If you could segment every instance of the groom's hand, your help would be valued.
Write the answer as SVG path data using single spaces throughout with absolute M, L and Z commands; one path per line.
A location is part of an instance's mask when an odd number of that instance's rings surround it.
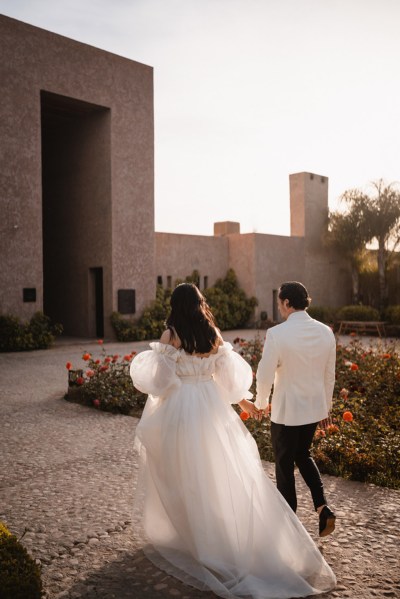
M 271 403 L 267 404 L 266 408 L 262 410 L 263 415 L 267 418 L 268 417 L 271 415 Z

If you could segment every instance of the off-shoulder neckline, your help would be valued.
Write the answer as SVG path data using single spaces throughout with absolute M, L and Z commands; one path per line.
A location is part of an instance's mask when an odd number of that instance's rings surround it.
M 170 344 L 166 344 L 159 342 L 153 342 L 149 345 L 152 347 L 156 346 L 157 347 L 162 348 L 169 353 L 174 354 L 178 354 L 183 357 L 202 359 L 200 360 L 208 359 L 219 356 L 225 350 L 232 349 L 232 345 L 228 342 L 224 341 L 218 348 L 217 352 L 208 354 L 210 355 L 205 356 L 190 354 L 186 352 L 181 348 L 176 348 Z

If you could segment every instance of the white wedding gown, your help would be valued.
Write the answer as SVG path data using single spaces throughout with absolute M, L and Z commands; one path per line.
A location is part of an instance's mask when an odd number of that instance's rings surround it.
M 203 358 L 187 354 L 168 345 L 151 343 L 151 350 L 138 353 L 131 365 L 131 376 L 135 387 L 149 396 L 136 432 L 136 446 L 140 453 L 141 465 L 137 494 L 142 500 L 143 530 L 149 543 L 144 553 L 159 567 L 188 584 L 226 598 L 277 599 L 308 596 L 332 589 L 336 583 L 335 575 L 296 516 L 264 472 L 255 441 L 230 405 L 250 396 L 248 390 L 253 380 L 250 366 L 225 342 L 216 354 Z

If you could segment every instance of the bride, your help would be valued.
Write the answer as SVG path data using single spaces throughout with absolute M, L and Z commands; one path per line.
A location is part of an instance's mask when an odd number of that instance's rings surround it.
M 296 516 L 264 472 L 255 441 L 230 404 L 237 403 L 253 416 L 257 413 L 248 390 L 252 383 L 252 369 L 221 337 L 205 299 L 195 285 L 184 283 L 177 286 L 171 297 L 171 311 L 165 331 L 158 342 L 150 344 L 151 350 L 139 353 L 132 362 L 130 371 L 134 386 L 149 396 L 136 432 L 135 444 L 139 452 L 141 465 L 137 493 L 141 510 L 143 531 L 148 541 L 145 553 L 157 566 L 188 584 L 202 590 L 210 590 L 220 597 L 229 598 L 280 599 L 313 595 L 332 589 L 336 581 L 333 572 Z

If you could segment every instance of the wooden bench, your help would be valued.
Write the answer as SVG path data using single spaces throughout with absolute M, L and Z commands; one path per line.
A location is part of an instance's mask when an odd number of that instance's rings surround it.
M 386 336 L 385 325 L 386 323 L 382 321 L 340 321 L 339 326 L 338 334 L 345 334 L 346 331 L 363 333 L 374 332 L 378 333 L 379 337 Z

